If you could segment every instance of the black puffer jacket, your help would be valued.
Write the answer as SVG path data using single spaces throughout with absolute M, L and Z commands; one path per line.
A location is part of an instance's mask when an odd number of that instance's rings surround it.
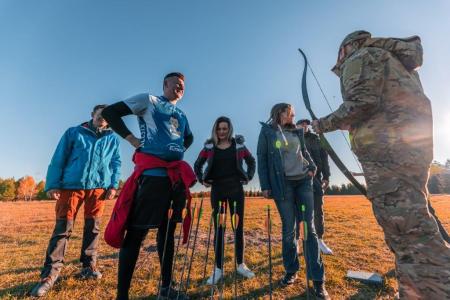
M 319 180 L 329 180 L 330 174 L 330 169 L 328 159 L 328 155 L 326 151 L 321 147 L 319 136 L 311 132 L 307 131 L 304 135 L 306 147 L 312 159 L 317 167 L 316 176 Z
M 235 147 L 236 152 L 236 156 L 237 168 L 239 174 L 242 181 L 246 182 L 250 181 L 253 177 L 255 172 L 256 165 L 255 158 L 251 154 L 244 144 L 244 137 L 240 135 L 236 135 L 233 139 L 232 146 Z M 209 139 L 205 142 L 204 147 L 200 153 L 194 165 L 194 170 L 198 180 L 201 183 L 206 182 L 208 183 L 210 179 L 209 177 L 210 173 L 214 160 L 214 145 L 213 141 Z M 247 170 L 245 171 L 243 167 L 243 159 L 247 165 Z M 203 172 L 203 167 L 206 162 L 208 164 Z

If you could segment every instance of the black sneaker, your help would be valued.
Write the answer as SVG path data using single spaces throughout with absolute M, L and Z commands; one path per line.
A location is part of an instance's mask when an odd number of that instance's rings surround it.
M 161 287 L 160 295 L 159 299 L 171 299 L 188 300 L 189 298 L 186 294 L 180 291 L 180 293 L 176 288 L 175 290 L 172 286 L 168 286 L 166 287 Z
M 295 282 L 297 278 L 297 274 L 295 273 L 286 273 L 284 277 L 281 281 L 281 284 L 284 286 L 290 285 L 294 283 Z
M 30 294 L 32 297 L 41 297 L 47 294 L 48 292 L 53 286 L 57 278 L 58 277 L 53 277 L 53 278 L 49 276 L 49 277 L 44 278 L 37 284 L 34 287 L 31 291 Z
M 329 300 L 331 299 L 326 289 L 325 290 L 325 285 L 323 281 L 313 281 L 314 293 L 316 297 L 316 298 L 320 299 Z
M 102 278 L 102 274 L 95 266 L 91 266 L 89 267 L 84 267 L 81 271 L 79 275 L 80 278 L 83 279 L 93 279 L 97 280 Z

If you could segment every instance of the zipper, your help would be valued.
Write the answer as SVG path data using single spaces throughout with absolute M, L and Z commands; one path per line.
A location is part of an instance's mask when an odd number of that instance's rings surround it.
M 87 179 L 88 179 L 85 185 L 84 184 L 85 190 L 87 187 L 87 183 L 90 181 L 91 177 L 91 171 L 94 155 L 97 144 L 100 139 L 100 137 L 97 137 L 96 133 L 95 136 L 95 140 L 93 144 L 93 146 L 91 150 L 91 157 L 88 168 Z M 93 131 L 87 128 L 90 132 L 94 132 Z
M 237 144 L 235 141 L 235 147 L 236 155 L 235 153 L 236 159 L 236 166 L 238 171 L 241 175 L 241 177 L 242 175 L 247 182 L 248 180 L 247 176 L 244 172 L 240 167 L 239 158 L 239 153 L 237 148 Z

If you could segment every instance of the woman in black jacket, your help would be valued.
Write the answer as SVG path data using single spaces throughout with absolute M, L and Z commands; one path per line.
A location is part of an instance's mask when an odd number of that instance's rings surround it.
M 239 221 L 236 230 L 236 252 L 237 269 L 238 273 L 247 278 L 251 278 L 256 275 L 249 270 L 243 261 L 244 244 L 243 231 L 244 209 L 244 195 L 243 184 L 247 184 L 252 178 L 255 172 L 255 160 L 244 144 L 244 138 L 240 136 L 233 137 L 233 127 L 230 119 L 222 116 L 215 121 L 212 131 L 211 138 L 207 140 L 194 165 L 194 170 L 199 182 L 207 187 L 211 187 L 211 204 L 213 212 L 214 225 L 216 229 L 216 218 L 219 208 L 219 200 L 228 204 L 230 215 L 234 214 L 234 202 L 236 202 L 236 213 L 239 217 Z M 218 249 L 222 249 L 223 231 L 220 227 L 218 235 L 214 237 L 216 247 L 215 252 L 216 264 L 213 275 L 211 275 L 207 282 L 209 284 L 215 284 L 220 280 L 223 275 L 222 264 L 222 252 Z M 243 167 L 243 159 L 248 167 L 246 171 Z M 207 164 L 205 170 L 202 169 L 205 163 Z

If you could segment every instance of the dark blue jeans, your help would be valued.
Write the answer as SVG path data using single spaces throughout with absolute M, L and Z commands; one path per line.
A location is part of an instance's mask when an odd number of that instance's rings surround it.
M 300 210 L 302 205 L 305 205 L 305 216 L 307 224 L 307 229 L 308 233 L 306 245 L 307 261 L 307 268 L 309 278 L 315 281 L 324 281 L 324 266 L 320 254 L 318 246 L 318 238 L 313 223 L 313 215 L 314 205 L 312 179 L 308 178 L 305 179 L 292 181 L 287 179 L 285 182 L 285 195 L 284 199 L 274 199 L 282 221 L 282 248 L 283 264 L 287 273 L 296 273 L 299 269 L 299 261 L 296 249 L 295 238 L 296 219 L 302 221 L 302 215 Z

